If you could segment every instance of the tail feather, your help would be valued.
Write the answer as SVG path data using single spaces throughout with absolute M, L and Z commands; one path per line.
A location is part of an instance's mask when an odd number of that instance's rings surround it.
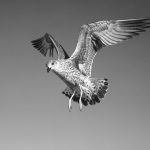
M 83 105 L 87 106 L 88 104 L 93 105 L 97 103 L 100 103 L 101 99 L 104 98 L 105 94 L 107 93 L 108 85 L 108 80 L 106 79 L 101 80 L 99 79 L 91 78 L 91 80 L 90 78 L 91 82 L 94 86 L 94 91 L 92 91 L 92 94 L 90 99 L 84 92 L 82 96 L 82 97 L 81 101 L 82 100 Z M 70 88 L 68 87 L 63 91 L 61 92 L 66 95 L 66 96 L 70 98 L 72 95 L 74 91 Z M 80 93 L 78 92 L 76 92 L 73 98 L 73 102 L 74 101 L 79 103 Z M 80 91 L 79 89 L 78 91 Z
M 63 92 L 62 90 L 62 94 L 66 94 L 65 95 L 70 98 L 72 95 L 74 91 L 70 88 L 68 86 Z M 81 100 L 82 100 L 83 105 L 86 106 L 88 105 L 88 102 L 89 100 L 87 96 L 83 95 Z M 73 101 L 80 103 L 79 102 L 80 93 L 76 92 L 73 98 Z
M 91 82 L 94 86 L 94 90 L 95 88 L 94 93 L 95 94 L 100 98 L 103 98 L 105 95 L 107 91 L 108 87 L 108 79 L 106 79 L 106 78 L 102 80 L 100 79 L 91 78 Z

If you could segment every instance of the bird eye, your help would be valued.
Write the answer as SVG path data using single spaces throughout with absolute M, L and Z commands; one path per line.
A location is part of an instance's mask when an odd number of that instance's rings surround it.
M 52 62 L 52 64 L 53 66 L 55 62 Z

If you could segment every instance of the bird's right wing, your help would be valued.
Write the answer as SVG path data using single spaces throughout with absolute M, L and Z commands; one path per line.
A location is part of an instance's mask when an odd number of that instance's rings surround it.
M 145 18 L 141 19 L 137 19 L 119 20 L 101 21 L 85 25 L 83 25 L 80 33 L 76 49 L 70 58 L 74 61 L 78 69 L 83 73 L 88 76 L 92 75 L 91 74 L 91 69 L 93 61 L 94 58 L 97 52 L 98 51 L 103 47 L 111 45 L 118 44 L 118 43 L 131 38 L 137 35 L 139 35 L 140 32 L 144 32 L 146 28 L 150 28 L 150 18 Z
M 50 58 L 52 56 L 53 58 L 53 54 L 54 50 L 56 51 L 58 55 L 58 59 L 65 59 L 69 58 L 69 56 L 62 46 L 60 46 L 62 45 L 58 43 L 50 34 L 46 33 L 44 36 L 38 39 L 31 41 L 32 45 L 39 51 L 40 51 L 41 54 L 45 56 L 47 55 L 49 49 L 49 54 Z

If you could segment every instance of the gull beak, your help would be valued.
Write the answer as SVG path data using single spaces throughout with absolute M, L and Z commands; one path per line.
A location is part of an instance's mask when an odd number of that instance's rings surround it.
M 47 73 L 49 73 L 51 69 L 51 68 L 48 67 L 48 66 L 46 62 Z

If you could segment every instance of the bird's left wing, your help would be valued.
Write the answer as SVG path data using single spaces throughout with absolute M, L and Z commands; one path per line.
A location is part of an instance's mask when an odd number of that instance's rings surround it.
M 60 46 L 62 45 L 58 43 L 50 34 L 46 33 L 44 36 L 38 39 L 31 41 L 32 45 L 39 51 L 40 51 L 41 54 L 45 56 L 47 55 L 49 49 L 49 54 L 50 58 L 52 56 L 53 58 L 53 54 L 54 50 L 56 51 L 58 55 L 58 59 L 65 59 L 69 58 L 69 56 L 62 46 Z
M 69 59 L 71 59 L 74 63 L 76 68 L 80 70 L 84 75 L 90 76 L 91 72 L 90 73 L 91 67 L 91 65 L 95 55 L 96 55 L 97 51 L 96 49 L 96 51 L 93 49 L 92 38 L 94 38 L 90 32 L 89 30 L 89 26 L 87 25 L 83 25 L 81 28 L 80 34 L 79 35 L 78 42 L 76 48 L 74 52 Z M 95 42 L 97 42 L 96 40 Z
M 98 51 L 103 47 L 116 44 L 123 41 L 131 38 L 137 35 L 139 35 L 140 32 L 144 32 L 146 28 L 150 27 L 150 18 L 143 18 L 141 19 L 137 19 L 119 20 L 101 21 L 85 25 L 82 26 L 78 41 L 77 46 L 74 52 L 70 58 L 74 61 L 78 69 L 83 73 L 88 76 L 92 75 L 91 74 L 91 69 L 93 60 L 97 52 Z

